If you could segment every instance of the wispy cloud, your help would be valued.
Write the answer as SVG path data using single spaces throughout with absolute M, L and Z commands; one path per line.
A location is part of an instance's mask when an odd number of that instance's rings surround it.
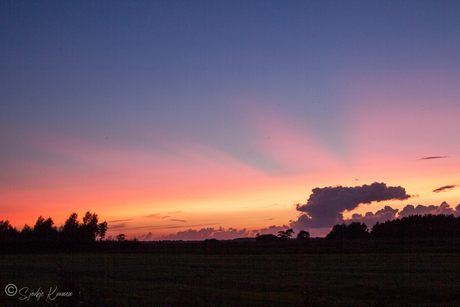
M 152 230 L 174 229 L 176 228 L 195 227 L 211 226 L 221 224 L 219 223 L 205 223 L 207 224 L 188 225 L 154 225 L 146 226 L 130 227 L 127 229 L 132 230 L 137 230 L 141 229 Z
M 149 214 L 151 215 L 146 215 L 142 217 L 151 218 L 161 218 L 161 215 L 159 214 Z
M 176 219 L 169 219 L 172 221 L 178 222 L 182 222 L 186 223 L 187 221 L 186 220 Z
M 445 192 L 450 190 L 456 187 L 458 185 L 446 185 L 448 186 L 444 186 L 434 190 L 432 191 L 436 193 L 442 192 Z
M 447 158 L 450 156 L 427 156 L 429 157 L 424 157 L 419 160 L 425 160 L 438 159 Z
M 106 223 L 115 223 L 122 222 L 131 221 L 134 219 L 125 219 L 121 220 L 115 220 L 109 221 Z
M 145 218 L 163 219 L 171 217 L 170 215 L 163 216 L 160 214 L 152 214 L 143 216 Z
M 117 229 L 125 228 L 127 227 L 125 223 L 119 223 L 121 224 L 110 225 L 109 228 L 110 230 Z

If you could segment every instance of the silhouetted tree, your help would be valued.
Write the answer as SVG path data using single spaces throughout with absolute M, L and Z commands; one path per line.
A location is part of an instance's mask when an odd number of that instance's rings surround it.
M 78 213 L 71 213 L 69 217 L 65 222 L 60 234 L 61 236 L 62 245 L 73 250 L 79 249 L 83 247 L 85 242 L 83 230 L 81 229 L 81 225 L 78 219 Z
M 279 231 L 278 233 L 278 237 L 282 239 L 286 239 L 291 238 L 291 237 L 294 233 L 293 229 L 289 229 L 285 231 Z
M 310 236 L 309 232 L 304 230 L 300 230 L 297 236 L 297 239 L 300 240 L 307 240 L 311 237 Z
M 334 225 L 331 231 L 326 237 L 326 239 L 330 239 L 332 240 L 344 238 L 346 233 L 346 224 L 338 224 Z
M 426 215 L 413 215 L 399 219 L 383 222 L 385 223 L 377 223 L 372 227 L 371 236 L 374 238 L 415 238 L 438 237 L 460 237 L 460 217 L 455 217 L 452 215 L 433 215 L 430 214 Z
M 98 219 L 98 215 L 94 213 L 95 214 L 91 214 L 88 210 L 83 218 L 83 222 L 81 226 L 82 231 L 84 236 L 84 240 L 88 242 L 94 242 L 99 234 Z
M 18 233 L 16 229 L 12 227 L 12 226 L 8 220 L 5 221 L 1 220 L 0 223 L 0 242 L 6 243 L 11 241 L 14 240 Z
M 101 240 L 103 240 L 105 237 L 106 233 L 108 229 L 108 225 L 106 221 L 103 222 L 98 225 L 98 228 L 99 234 L 98 234 Z
M 125 234 L 120 234 L 116 236 L 116 238 L 118 242 L 122 242 L 125 241 Z
M 368 228 L 366 224 L 364 223 L 354 222 L 347 226 L 347 234 L 348 238 L 353 239 L 359 239 L 367 237 L 369 234 Z
M 22 231 L 21 230 L 21 234 L 26 235 L 31 235 L 32 233 L 32 231 L 31 227 L 27 224 L 25 224 Z
M 357 222 L 354 222 L 349 225 L 343 224 L 339 225 L 339 224 L 333 226 L 333 228 L 330 233 L 326 237 L 326 239 L 333 239 L 331 240 L 340 239 L 359 239 L 367 237 L 369 234 L 368 229 L 366 224 Z
M 26 224 L 21 232 L 11 226 L 8 220 L 4 221 L 0 220 L 0 252 L 6 253 L 13 252 L 33 252 L 67 250 L 85 249 L 88 247 L 95 247 L 94 243 L 97 237 L 104 238 L 108 228 L 107 222 L 98 223 L 98 218 L 97 214 L 92 214 L 88 211 L 83 218 L 83 222 L 79 222 L 77 213 L 72 213 L 63 226 L 58 229 L 51 218 L 46 219 L 42 216 L 39 216 L 35 224 L 32 228 Z
M 66 220 L 63 227 L 62 232 L 65 238 L 70 240 L 79 241 L 79 230 L 80 224 L 78 220 L 78 214 L 76 213 L 71 213 L 70 217 Z
M 0 221 L 0 252 L 6 253 L 9 252 L 14 252 L 16 247 L 14 243 L 15 243 L 20 235 L 20 233 L 14 228 L 12 226 L 8 220 L 4 221 L 2 221 L 4 220 Z
M 57 235 L 57 230 L 52 219 L 50 218 L 46 219 L 46 220 L 41 216 L 39 216 L 35 224 L 33 229 L 33 233 L 36 238 L 47 239 L 55 239 Z
M 24 248 L 25 247 L 30 247 L 30 246 L 33 241 L 33 231 L 31 227 L 27 224 L 25 224 L 20 234 L 20 240 Z
M 5 232 L 13 229 L 13 228 L 10 223 L 9 220 L 3 221 L 2 219 L 0 222 L 0 233 L 4 233 Z
M 107 222 L 105 222 L 98 224 L 98 215 L 94 213 L 93 215 L 90 211 L 86 212 L 81 223 L 78 219 L 78 213 L 72 213 L 66 221 L 62 228 L 61 235 L 63 245 L 74 250 L 87 247 L 92 246 L 98 236 L 104 239 L 107 229 Z
M 45 250 L 55 250 L 59 249 L 60 245 L 59 238 L 59 234 L 57 229 L 54 225 L 54 221 L 50 218 L 45 219 L 41 216 L 39 216 L 34 226 L 32 232 L 33 242 L 33 249 L 42 251 Z

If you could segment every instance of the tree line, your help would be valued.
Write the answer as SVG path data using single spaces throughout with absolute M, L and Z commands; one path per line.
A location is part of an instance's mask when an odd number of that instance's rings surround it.
M 391 220 L 381 223 L 377 222 L 370 231 L 365 223 L 354 222 L 348 225 L 344 224 L 340 224 L 334 225 L 331 231 L 326 237 L 326 239 L 334 240 L 339 239 L 354 239 L 373 238 L 377 239 L 384 238 L 405 239 L 428 238 L 451 238 L 460 237 L 460 218 L 453 215 L 448 215 L 440 214 L 438 215 L 426 214 L 424 215 L 413 215 L 399 219 Z
M 104 240 L 108 228 L 107 221 L 99 223 L 98 216 L 96 213 L 92 213 L 88 210 L 83 217 L 82 221 L 79 221 L 77 213 L 72 213 L 62 227 L 57 227 L 51 218 L 46 219 L 41 216 L 39 216 L 33 228 L 26 224 L 23 229 L 19 231 L 11 225 L 9 221 L 0 220 L 0 246 L 2 252 L 29 252 L 52 251 L 59 251 L 63 250 L 74 251 L 89 249 L 95 245 L 97 240 Z
M 97 214 L 87 211 L 80 222 L 77 213 L 72 213 L 62 227 L 57 227 L 51 218 L 46 219 L 40 216 L 33 227 L 26 225 L 20 232 L 7 221 L 0 220 L 0 253 L 67 251 L 80 251 L 99 250 L 114 248 L 119 249 L 127 246 L 131 243 L 137 243 L 137 241 L 127 242 L 123 233 L 115 237 L 119 242 L 126 241 L 119 246 L 116 242 L 103 241 L 108 228 L 107 222 L 99 222 Z M 325 238 L 328 240 L 355 239 L 407 239 L 430 238 L 460 238 L 460 218 L 453 215 L 436 215 L 428 214 L 426 215 L 413 215 L 393 220 L 389 220 L 383 223 L 377 222 L 370 230 L 365 223 L 355 222 L 348 225 L 344 224 L 336 224 Z M 277 235 L 269 234 L 256 236 L 256 242 L 285 242 L 292 238 L 294 234 L 293 228 L 283 231 L 279 231 Z M 301 230 L 296 237 L 296 241 L 303 241 L 308 242 L 310 235 L 307 231 Z

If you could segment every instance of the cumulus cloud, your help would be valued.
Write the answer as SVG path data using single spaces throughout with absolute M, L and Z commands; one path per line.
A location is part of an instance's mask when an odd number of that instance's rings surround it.
M 388 220 L 391 220 L 395 218 L 397 213 L 400 210 L 391 208 L 393 207 L 387 206 L 386 206 L 382 209 L 377 211 L 375 214 L 371 212 L 367 212 L 364 216 L 360 214 L 353 214 L 351 219 L 346 221 L 349 222 L 356 222 L 365 223 L 368 227 L 372 227 L 374 225 L 378 222 L 384 222 Z
M 408 205 L 400 212 L 399 216 L 404 217 L 404 216 L 415 215 L 420 215 L 427 214 L 435 210 L 436 210 L 437 207 L 433 205 L 429 206 L 418 205 L 416 208 L 412 205 Z
M 390 206 L 386 206 L 382 209 L 377 211 L 376 213 L 368 212 L 364 215 L 358 214 L 353 214 L 352 218 L 348 220 L 344 220 L 345 223 L 358 222 L 364 223 L 370 228 L 378 222 L 384 222 L 388 220 L 392 220 L 396 218 L 406 217 L 412 215 L 418 215 L 431 214 L 435 215 L 442 214 L 448 215 L 452 214 L 456 215 L 460 215 L 460 204 L 453 210 L 448 203 L 444 202 L 437 206 L 432 205 L 428 206 L 418 205 L 416 208 L 412 205 L 407 205 L 398 213 L 399 209 L 394 209 Z
M 412 205 L 407 205 L 399 214 L 400 217 L 403 217 L 411 215 L 415 215 L 434 214 L 434 215 L 439 214 L 446 214 L 444 215 L 457 214 L 457 216 L 460 212 L 460 210 L 458 210 L 460 205 L 458 206 L 454 209 L 450 208 L 450 205 L 445 202 L 444 202 L 440 204 L 442 205 L 436 206 L 432 205 L 428 206 L 418 205 L 419 206 L 415 207 Z
M 404 188 L 400 186 L 394 187 L 389 187 L 384 183 L 378 183 L 376 182 L 370 185 L 366 185 L 351 187 L 345 187 L 341 186 L 318 188 L 313 189 L 311 194 L 306 204 L 296 204 L 296 210 L 306 213 L 299 216 L 297 221 L 290 223 L 297 228 L 319 228 L 330 227 L 336 224 L 343 223 L 343 212 L 352 210 L 356 208 L 361 204 L 369 204 L 372 202 L 377 202 L 389 200 L 404 200 L 412 197 L 407 194 Z
M 445 192 L 450 190 L 456 187 L 458 185 L 446 185 L 448 186 L 444 186 L 434 190 L 432 191 L 436 193 L 442 192 Z

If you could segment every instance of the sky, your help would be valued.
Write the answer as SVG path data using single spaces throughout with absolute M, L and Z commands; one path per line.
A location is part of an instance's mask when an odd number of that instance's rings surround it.
M 230 238 L 272 233 L 289 228 L 308 230 L 312 236 L 325 236 L 335 223 L 366 222 L 370 229 L 374 222 L 415 213 L 460 213 L 460 25 L 458 1 L 29 1 L 1 1 L 0 10 L 0 220 L 7 220 L 20 230 L 26 224 L 33 226 L 39 215 L 52 218 L 58 227 L 75 211 L 81 219 L 86 211 L 98 214 L 100 221 L 108 221 L 108 237 L 121 233 L 140 240 Z

